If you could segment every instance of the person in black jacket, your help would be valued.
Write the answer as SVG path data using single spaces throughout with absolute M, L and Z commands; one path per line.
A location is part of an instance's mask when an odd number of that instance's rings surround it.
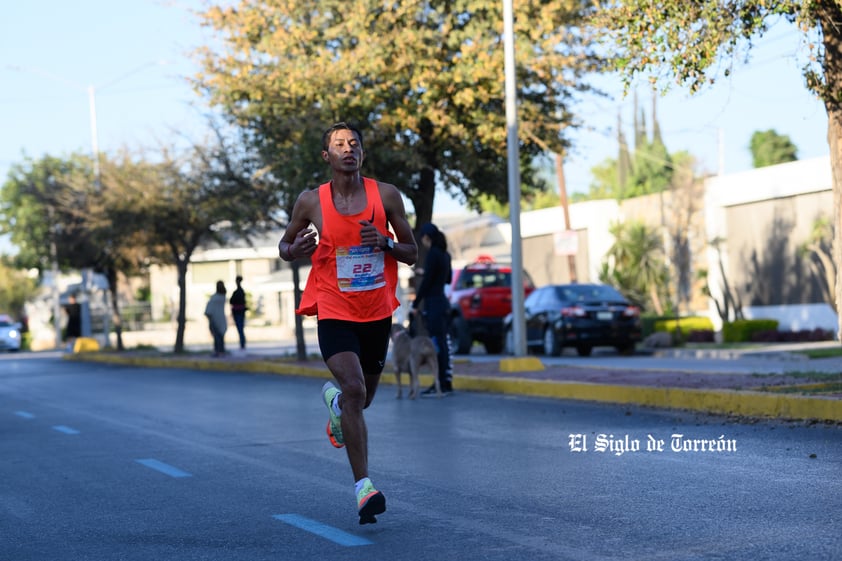
M 235 280 L 236 282 L 236 288 L 233 292 L 229 300 L 233 319 L 238 332 L 240 349 L 245 351 L 246 343 L 246 339 L 244 331 L 246 311 L 247 311 L 246 300 L 246 295 L 241 285 L 243 277 L 238 275 Z
M 416 313 L 423 302 L 423 310 L 422 314 L 427 332 L 437 346 L 438 374 L 441 389 L 444 394 L 452 393 L 452 375 L 447 335 L 449 328 L 450 305 L 445 292 L 445 286 L 449 285 L 452 276 L 451 257 L 447 250 L 446 236 L 433 223 L 427 223 L 420 229 L 420 241 L 428 251 L 424 263 L 422 282 L 416 291 L 416 295 L 412 308 L 412 313 Z M 435 385 L 423 392 L 422 395 L 431 395 L 435 393 Z

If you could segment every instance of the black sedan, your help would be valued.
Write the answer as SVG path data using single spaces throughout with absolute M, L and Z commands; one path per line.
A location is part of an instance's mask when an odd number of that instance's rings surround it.
M 633 305 L 614 288 L 600 284 L 562 284 L 544 286 L 534 290 L 524 301 L 527 348 L 542 350 L 545 355 L 558 356 L 564 347 L 574 347 L 580 356 L 589 356 L 594 346 L 612 346 L 625 355 L 631 353 L 642 336 L 639 308 Z M 510 313 L 504 322 L 506 352 L 513 353 L 512 317 Z

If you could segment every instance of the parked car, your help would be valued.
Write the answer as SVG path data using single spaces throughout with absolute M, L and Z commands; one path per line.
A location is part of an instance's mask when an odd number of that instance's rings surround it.
M 10 316 L 4 314 L 0 316 L 0 350 L 19 351 L 21 347 L 22 336 L 21 329 L 22 325 L 18 322 L 14 322 Z
M 503 346 L 503 319 L 511 312 L 512 298 L 511 289 L 512 277 L 511 264 L 496 262 L 492 257 L 484 256 L 454 273 L 449 293 L 451 308 L 451 318 L 450 335 L 452 352 L 460 354 L 469 354 L 474 341 L 478 341 L 484 345 L 487 352 L 491 354 L 501 353 Z M 535 287 L 528 273 L 524 272 L 524 286 L 525 294 L 529 294 Z
M 565 347 L 574 347 L 580 356 L 589 356 L 595 346 L 613 346 L 621 353 L 628 354 L 634 351 L 635 345 L 642 339 L 642 333 L 639 308 L 633 305 L 613 287 L 601 284 L 558 284 L 539 287 L 527 297 L 524 302 L 527 347 L 531 350 L 536 349 L 550 356 L 558 356 Z M 514 351 L 511 313 L 505 320 L 505 350 L 510 354 Z

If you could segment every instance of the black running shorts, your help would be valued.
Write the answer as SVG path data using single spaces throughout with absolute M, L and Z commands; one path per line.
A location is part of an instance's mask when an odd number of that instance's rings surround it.
M 342 352 L 353 352 L 359 357 L 363 373 L 367 375 L 377 375 L 382 373 L 385 363 L 388 349 L 392 318 L 388 317 L 384 319 L 370 322 L 356 322 L 332 319 L 318 320 L 318 333 L 319 345 L 322 357 L 326 361 L 335 354 Z

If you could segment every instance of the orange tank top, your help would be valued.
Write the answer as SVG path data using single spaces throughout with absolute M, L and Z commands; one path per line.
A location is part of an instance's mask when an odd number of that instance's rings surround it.
M 370 220 L 382 234 L 392 237 L 388 230 L 385 210 L 381 199 L 377 182 L 369 178 L 363 178 L 367 203 L 365 210 L 355 215 L 341 215 L 333 204 L 330 183 L 322 184 L 319 189 L 322 225 L 317 249 L 312 256 L 312 266 L 301 301 L 296 313 L 300 315 L 316 315 L 321 319 L 335 319 L 360 322 L 374 321 L 390 317 L 399 304 L 395 295 L 397 283 L 397 262 L 392 255 L 374 247 L 360 245 L 360 220 Z

